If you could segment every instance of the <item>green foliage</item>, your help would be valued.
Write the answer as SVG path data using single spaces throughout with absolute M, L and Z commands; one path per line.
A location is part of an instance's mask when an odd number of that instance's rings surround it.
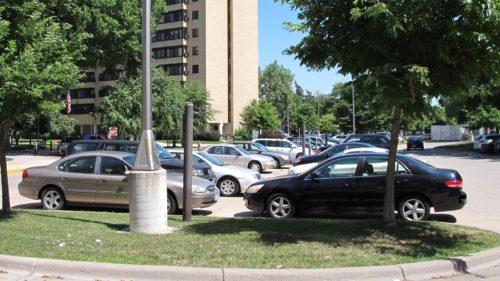
M 200 129 L 199 132 L 204 132 L 206 127 L 206 122 L 212 117 L 213 111 L 208 103 L 209 99 L 208 92 L 198 84 L 186 84 L 184 88 L 178 80 L 169 76 L 160 68 L 154 68 L 152 72 L 152 108 L 153 130 L 158 136 L 165 136 L 172 140 L 178 139 L 180 134 L 185 103 L 188 98 L 194 103 L 194 124 Z M 109 95 L 103 98 L 97 112 L 102 113 L 102 125 L 105 127 L 118 127 L 118 133 L 121 138 L 132 138 L 140 135 L 142 126 L 142 110 L 141 106 L 142 94 L 141 90 L 142 84 L 142 76 L 131 76 L 119 81 L 112 89 Z
M 82 36 L 83 40 L 82 45 L 87 47 L 78 63 L 79 67 L 91 67 L 102 66 L 109 70 L 114 69 L 118 66 L 126 67 L 129 73 L 136 72 L 141 61 L 141 17 L 142 9 L 141 1 L 131 0 L 101 0 L 97 1 L 77 0 L 68 1 L 64 0 L 48 0 L 44 1 L 47 6 L 47 14 L 56 18 L 58 22 L 70 24 L 71 28 L 67 33 L 67 37 Z M 165 1 L 153 1 L 152 13 L 154 17 L 151 22 L 154 24 L 158 22 L 156 19 L 160 12 L 166 10 Z
M 468 112 L 467 115 L 469 122 L 470 127 L 474 129 L 483 128 L 500 128 L 500 109 L 489 105 L 480 105 L 475 112 Z
M 314 129 L 319 127 L 319 118 L 317 115 L 316 109 L 313 104 L 307 103 L 301 103 L 292 111 L 291 118 L 291 122 L 295 128 L 300 128 L 300 130 L 304 124 L 307 129 Z
M 234 140 L 240 141 L 244 140 L 248 140 L 251 139 L 251 132 L 242 127 L 236 129 L 234 133 Z
M 253 100 L 244 108 L 241 114 L 242 119 L 241 124 L 245 129 L 249 131 L 253 130 L 266 129 L 276 129 L 280 123 L 277 111 L 271 103 L 265 99 L 260 99 L 259 101 Z
M 67 115 L 60 114 L 58 111 L 52 111 L 48 112 L 48 129 L 50 133 L 53 133 L 58 136 L 69 136 L 73 134 L 76 121 L 75 119 L 70 117 Z
M 214 131 L 205 131 L 201 132 L 195 133 L 193 134 L 193 138 L 194 140 L 209 141 L 219 141 L 221 137 L 219 133 Z
M 325 114 L 320 117 L 319 124 L 320 131 L 326 133 L 336 132 L 339 130 L 339 126 L 336 123 L 336 119 L 334 115 L 332 114 Z
M 281 125 L 286 121 L 286 116 L 290 109 L 291 105 L 291 95 L 293 94 L 292 85 L 294 81 L 294 77 L 290 70 L 274 61 L 274 62 L 268 65 L 263 71 L 259 73 L 259 97 L 267 100 L 276 108 Z

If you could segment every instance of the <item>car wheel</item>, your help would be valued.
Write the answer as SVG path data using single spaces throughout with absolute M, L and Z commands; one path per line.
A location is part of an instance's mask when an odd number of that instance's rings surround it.
M 411 197 L 407 197 L 400 202 L 398 211 L 400 215 L 404 221 L 417 221 L 426 220 L 430 214 L 430 210 L 429 205 L 426 200 L 419 197 L 413 196 Z
M 252 170 L 260 172 L 262 171 L 262 167 L 260 163 L 255 161 L 253 161 L 249 163 L 248 168 Z
M 177 202 L 174 196 L 170 193 L 168 193 L 167 200 L 167 210 L 168 214 L 174 214 L 178 212 L 178 207 Z
M 301 153 L 297 153 L 296 155 L 296 159 L 298 159 L 298 158 L 303 156 L 303 154 Z
M 291 198 L 287 195 L 279 193 L 270 196 L 267 202 L 267 206 L 266 208 L 269 215 L 274 218 L 281 219 L 293 217 L 295 213 L 295 204 Z
M 52 187 L 50 187 L 43 191 L 41 198 L 41 203 L 43 208 L 49 210 L 60 210 L 64 208 L 66 204 L 66 201 L 63 192 L 58 188 Z
M 273 166 L 273 167 L 277 169 L 281 168 L 280 162 L 279 159 L 275 158 L 273 158 L 273 159 L 275 163 Z
M 239 192 L 239 183 L 233 178 L 228 177 L 224 177 L 218 182 L 218 186 L 222 196 L 234 196 L 238 194 Z

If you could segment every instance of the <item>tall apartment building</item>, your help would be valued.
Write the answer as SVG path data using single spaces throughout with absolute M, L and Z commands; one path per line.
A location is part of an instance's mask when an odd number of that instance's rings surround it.
M 225 134 L 232 134 L 239 125 L 241 111 L 251 100 L 258 98 L 258 0 L 166 0 L 168 11 L 161 16 L 156 32 L 152 37 L 152 48 L 153 64 L 161 66 L 169 75 L 177 77 L 181 81 L 198 81 L 207 88 L 210 94 L 212 108 L 217 111 L 213 120 L 209 121 L 214 131 L 221 131 Z M 99 119 L 95 120 L 90 113 L 95 111 L 95 107 L 106 94 L 110 87 L 124 73 L 108 73 L 100 69 L 86 72 L 85 87 L 71 90 L 72 106 L 72 114 L 79 122 L 79 133 L 96 132 Z

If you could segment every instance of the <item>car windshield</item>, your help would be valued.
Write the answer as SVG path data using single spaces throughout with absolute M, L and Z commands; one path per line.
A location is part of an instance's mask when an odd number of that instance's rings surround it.
M 169 159 L 173 158 L 173 156 L 170 152 L 165 149 L 160 145 L 158 144 L 156 144 L 156 148 L 158 155 L 159 158 L 162 159 Z
M 122 158 L 125 162 L 126 162 L 131 166 L 133 167 L 134 165 L 135 159 L 135 155 L 129 155 L 131 156 L 126 156 Z
M 210 154 L 204 153 L 199 153 L 200 157 L 201 156 L 207 161 L 215 165 L 220 166 L 225 166 L 225 164 L 209 155 Z
M 265 146 L 259 143 L 254 142 L 254 143 L 251 144 L 254 145 L 260 149 L 264 151 L 269 151 L 269 149 Z
M 245 149 L 238 146 L 235 146 L 233 147 L 242 153 L 246 155 L 250 155 L 252 153 L 250 153 L 246 150 Z
M 412 136 L 411 138 L 410 136 L 408 140 L 411 141 L 417 141 L 421 139 L 421 137 Z

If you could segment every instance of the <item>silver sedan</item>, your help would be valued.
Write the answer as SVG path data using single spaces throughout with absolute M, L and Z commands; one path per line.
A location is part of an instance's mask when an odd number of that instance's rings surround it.
M 276 164 L 273 158 L 264 155 L 252 154 L 246 150 L 236 145 L 228 144 L 215 144 L 217 145 L 212 145 L 205 148 L 202 151 L 217 159 L 225 164 L 233 165 L 251 169 L 257 171 L 261 172 L 266 169 L 274 168 Z
M 250 185 L 258 181 L 262 180 L 262 176 L 259 172 L 237 166 L 225 164 L 206 153 L 202 152 L 193 152 L 192 159 L 193 157 L 193 163 L 204 163 L 209 165 L 217 179 L 217 186 L 219 189 L 222 196 L 235 196 L 241 192 L 244 193 Z M 173 152 L 174 157 L 181 159 L 184 159 L 184 152 Z
M 132 169 L 135 155 L 125 152 L 103 151 L 91 151 L 71 155 L 44 167 L 34 167 L 23 170 L 22 181 L 18 184 L 19 193 L 28 198 L 41 201 L 43 209 L 59 210 L 70 204 L 115 205 L 129 205 L 129 194 L 128 173 Z M 199 208 L 209 207 L 218 201 L 220 193 L 212 182 L 198 177 L 193 177 L 192 184 L 192 208 Z M 183 207 L 183 175 L 178 173 L 169 173 L 167 177 L 168 213 L 173 214 Z

